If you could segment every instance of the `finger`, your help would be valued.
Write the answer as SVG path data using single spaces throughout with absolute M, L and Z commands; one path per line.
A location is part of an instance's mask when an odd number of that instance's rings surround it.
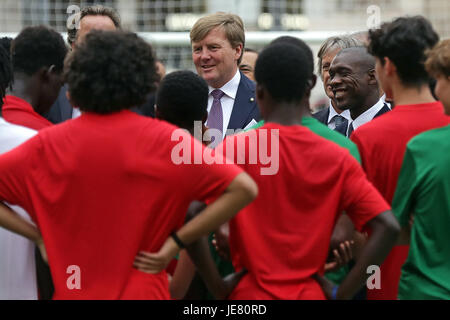
M 345 243 L 341 243 L 341 245 L 339 247 L 341 252 L 343 263 L 346 264 L 350 261 L 350 257 L 349 257 L 347 252 Z
M 334 270 L 337 266 L 337 263 L 335 262 L 329 262 L 331 263 L 326 263 L 324 267 L 324 271 L 327 272 Z
M 351 261 L 353 258 L 353 252 L 352 247 L 349 241 L 346 241 L 346 250 L 349 257 L 349 261 Z
M 151 258 L 157 256 L 157 253 L 153 253 L 144 251 L 140 251 L 139 250 L 138 255 L 145 257 Z
M 336 261 L 338 265 L 342 265 L 342 259 L 337 249 L 334 249 L 333 251 L 335 259 L 335 261 Z

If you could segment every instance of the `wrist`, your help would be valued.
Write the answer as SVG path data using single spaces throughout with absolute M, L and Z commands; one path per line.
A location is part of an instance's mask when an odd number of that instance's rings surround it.
M 339 287 L 340 286 L 336 285 L 332 288 L 331 296 L 331 300 L 336 300 L 337 298 L 337 292 Z

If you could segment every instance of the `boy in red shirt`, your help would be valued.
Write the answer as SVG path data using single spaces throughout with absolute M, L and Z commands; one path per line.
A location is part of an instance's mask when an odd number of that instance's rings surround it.
M 188 244 L 214 229 L 229 219 L 253 199 L 257 193 L 257 186 L 242 170 L 233 165 L 195 165 L 190 156 L 191 164 L 176 164 L 173 154 L 181 139 L 196 149 L 205 148 L 185 132 L 176 131 L 176 127 L 165 122 L 140 116 L 126 109 L 142 103 L 152 88 L 156 74 L 152 48 L 135 34 L 124 32 L 106 32 L 96 31 L 87 35 L 68 60 L 66 66 L 70 100 L 84 112 L 79 118 L 45 129 L 17 149 L 0 156 L 0 200 L 23 206 L 37 224 L 42 235 L 3 205 L 0 205 L 0 225 L 25 236 L 41 245 L 42 251 L 46 251 L 55 287 L 54 299 L 170 299 L 167 276 L 164 270 L 183 244 Z M 186 225 L 182 226 L 189 203 L 196 199 L 202 200 L 217 199 Z M 133 268 L 134 255 L 143 250 L 152 252 L 150 273 L 144 273 Z
M 376 74 L 383 90 L 387 96 L 393 98 L 396 107 L 391 111 L 362 126 L 352 134 L 351 140 L 357 144 L 362 160 L 362 165 L 368 178 L 379 191 L 387 202 L 391 205 L 407 144 L 411 138 L 424 131 L 445 126 L 450 122 L 450 118 L 445 115 L 442 104 L 434 99 L 429 88 L 429 76 L 424 68 L 425 56 L 425 51 L 432 48 L 438 41 L 438 36 L 428 21 L 421 16 L 407 18 L 403 17 L 397 19 L 390 23 L 383 24 L 380 29 L 370 30 L 369 35 L 370 40 L 369 51 L 376 59 Z M 401 268 L 407 257 L 409 246 L 402 244 L 407 235 L 401 234 L 399 241 L 381 267 L 381 288 L 369 290 L 367 294 L 368 299 L 397 299 L 397 291 Z
M 298 299 L 351 298 L 365 282 L 367 266 L 381 263 L 396 239 L 399 227 L 387 204 L 367 180 L 360 166 L 347 150 L 313 133 L 301 124 L 301 119 L 310 95 L 312 72 L 306 54 L 298 48 L 288 44 L 270 45 L 261 53 L 256 64 L 255 75 L 257 83 L 256 94 L 265 125 L 255 130 L 229 137 L 217 148 L 246 171 L 258 183 L 260 194 L 255 201 L 230 221 L 230 247 L 233 264 L 237 272 L 244 268 L 248 271 L 230 295 L 229 299 Z M 375 230 L 355 266 L 338 288 L 316 274 L 321 274 L 327 257 L 332 231 L 338 217 L 344 209 L 359 231 L 367 225 Z

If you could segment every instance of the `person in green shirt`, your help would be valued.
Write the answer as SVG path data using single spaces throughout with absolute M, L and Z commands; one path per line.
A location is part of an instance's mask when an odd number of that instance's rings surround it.
M 402 300 L 411 299 L 450 299 L 450 170 L 450 125 L 440 128 L 431 130 L 416 136 L 408 143 L 392 206 L 395 215 L 403 228 L 410 232 L 410 247 L 408 257 L 402 269 L 398 293 L 398 299 Z M 445 40 L 438 44 L 429 54 L 426 63 L 427 70 L 438 82 L 436 86 L 436 95 L 443 102 L 446 114 L 450 116 L 450 100 L 447 95 L 450 88 L 450 40 Z

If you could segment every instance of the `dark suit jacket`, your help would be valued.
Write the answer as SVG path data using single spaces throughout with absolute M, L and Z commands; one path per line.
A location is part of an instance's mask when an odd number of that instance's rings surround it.
M 56 100 L 45 117 L 47 119 L 53 123 L 57 124 L 72 118 L 73 109 L 66 96 L 66 91 L 67 93 L 68 87 L 66 83 L 61 89 L 58 96 Z
M 329 109 L 330 108 L 329 106 L 313 114 L 312 116 L 320 122 L 326 125 L 328 125 Z
M 249 79 L 241 72 L 241 77 L 232 111 L 229 123 L 228 125 L 228 129 L 244 129 L 253 119 L 258 122 L 261 118 L 260 114 L 259 109 L 256 102 L 255 90 L 256 86 L 254 82 Z

